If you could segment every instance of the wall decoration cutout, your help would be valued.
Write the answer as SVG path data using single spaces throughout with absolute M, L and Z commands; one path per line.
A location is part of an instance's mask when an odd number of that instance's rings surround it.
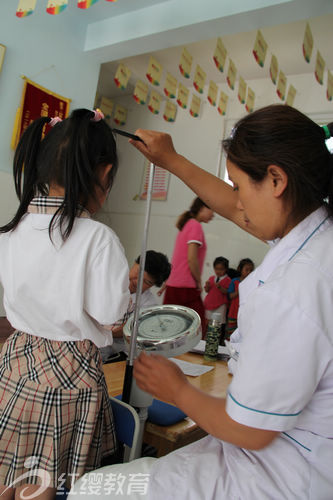
M 78 0 L 77 6 L 82 9 L 86 9 L 90 8 L 93 4 L 97 3 L 98 0 Z
M 270 76 L 273 83 L 276 84 L 277 80 L 278 70 L 278 63 L 277 59 L 275 55 L 272 55 L 270 67 Z
M 253 50 L 253 54 L 259 66 L 263 67 L 265 61 L 267 49 L 267 44 L 260 30 L 258 30 Z
M 149 88 L 147 84 L 140 80 L 137 80 L 133 95 L 134 100 L 138 103 L 142 105 L 146 103 L 148 94 Z
M 57 15 L 61 13 L 66 8 L 68 4 L 68 0 L 48 0 L 47 6 L 46 8 L 46 12 L 52 15 Z
M 233 61 L 229 58 L 229 65 L 227 77 L 227 82 L 229 87 L 233 90 L 234 90 L 235 83 L 237 71 L 236 67 Z
M 227 55 L 227 51 L 221 39 L 222 38 L 218 38 L 215 50 L 213 57 L 214 62 L 217 68 L 222 72 L 224 71 L 225 63 Z
M 218 107 L 218 109 L 217 107 L 219 113 L 224 116 L 226 113 L 227 106 L 228 100 L 228 95 L 221 91 L 220 96 Z
M 115 108 L 114 118 L 114 122 L 118 125 L 124 125 L 126 124 L 127 116 L 127 109 L 122 106 L 117 104 Z
M 115 82 L 117 87 L 123 90 L 127 87 L 128 82 L 131 75 L 131 70 L 123 64 L 121 62 L 118 66 L 114 79 Z
M 317 81 L 322 85 L 323 85 L 323 80 L 325 67 L 326 65 L 324 60 L 319 51 L 318 49 L 317 54 L 315 70 L 315 76 Z
M 280 99 L 283 100 L 285 99 L 285 96 L 287 81 L 286 77 L 283 71 L 281 70 L 280 70 L 278 79 L 277 88 L 276 92 Z
M 192 63 L 192 57 L 185 47 L 183 50 L 179 66 L 179 69 L 182 75 L 186 78 L 190 78 L 190 75 Z
M 244 79 L 240 76 L 239 78 L 238 97 L 239 100 L 241 104 L 244 104 L 245 102 L 246 95 L 247 85 Z
M 308 64 L 310 62 L 313 48 L 313 38 L 312 33 L 310 27 L 308 23 L 306 23 L 306 25 L 302 47 L 303 55 L 305 59 Z
M 153 57 L 151 55 L 149 62 L 147 71 L 146 76 L 150 83 L 159 87 L 163 69 L 161 64 Z
M 18 6 L 16 12 L 16 16 L 20 18 L 26 17 L 30 15 L 34 12 L 36 6 L 37 0 L 19 0 Z
M 201 100 L 197 95 L 193 94 L 192 97 L 192 99 L 190 109 L 189 111 L 192 117 L 198 117 L 200 113 L 201 101 Z
M 214 81 L 210 81 L 208 92 L 208 96 L 207 97 L 208 101 L 212 106 L 216 106 L 218 88 L 215 82 Z
M 157 91 L 153 90 L 152 89 L 150 96 L 150 98 L 148 104 L 148 109 L 154 114 L 158 114 L 160 110 L 160 106 L 162 97 Z
M 177 86 L 178 82 L 176 78 L 172 75 L 169 73 L 167 73 L 166 79 L 164 87 L 164 92 L 167 97 L 171 98 L 175 98 L 176 96 Z
M 255 94 L 253 90 L 249 87 L 248 86 L 248 91 L 246 103 L 245 107 L 248 112 L 252 112 L 254 108 L 255 96 Z
M 103 96 L 102 95 L 100 102 L 99 107 L 103 113 L 105 117 L 105 119 L 110 120 L 111 118 L 114 106 L 114 102 L 110 99 Z
M 184 109 L 187 108 L 189 94 L 189 90 L 183 85 L 180 82 L 178 88 L 178 93 L 177 102 L 180 107 Z
M 206 79 L 206 74 L 204 70 L 202 69 L 200 65 L 197 65 L 196 68 L 193 84 L 195 89 L 200 93 L 202 94 L 203 92 L 204 87 Z
M 175 103 L 170 101 L 171 100 L 167 100 L 165 106 L 163 117 L 167 122 L 174 122 L 176 118 L 177 108 L 176 104 Z
M 289 87 L 286 100 L 286 105 L 293 106 L 294 100 L 296 95 L 296 91 L 295 87 L 291 84 L 290 83 Z
M 2 44 L 0 44 L 0 72 L 1 72 L 5 56 L 6 50 L 6 46 Z

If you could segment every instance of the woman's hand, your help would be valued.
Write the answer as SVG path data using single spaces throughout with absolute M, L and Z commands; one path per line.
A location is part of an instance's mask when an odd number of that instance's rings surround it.
M 159 355 L 153 354 L 147 355 L 143 351 L 134 363 L 134 376 L 139 387 L 140 388 L 158 398 L 173 404 L 177 405 L 176 399 L 180 396 L 184 387 L 188 385 L 186 377 L 177 365 L 164 357 Z
M 155 131 L 138 129 L 135 134 L 141 138 L 143 142 L 131 139 L 128 141 L 150 160 L 154 164 L 169 170 L 169 166 L 172 166 L 174 159 L 178 156 L 174 148 L 171 136 L 168 134 Z

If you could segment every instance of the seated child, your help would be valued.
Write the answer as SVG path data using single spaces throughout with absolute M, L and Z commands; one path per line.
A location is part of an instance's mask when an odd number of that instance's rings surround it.
M 239 306 L 239 294 L 238 290 L 240 282 L 244 280 L 254 269 L 254 264 L 252 260 L 248 258 L 243 258 L 239 263 L 237 270 L 241 276 L 232 279 L 228 289 L 228 295 L 230 302 L 228 313 L 227 326 L 226 325 L 225 339 L 229 340 L 232 333 L 236 330 L 237 326 L 237 318 Z

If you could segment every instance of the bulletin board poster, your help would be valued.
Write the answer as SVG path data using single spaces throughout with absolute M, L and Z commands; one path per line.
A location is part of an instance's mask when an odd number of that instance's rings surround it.
M 226 112 L 228 101 L 228 95 L 221 91 L 220 96 L 218 107 L 218 111 L 223 117 L 226 113 Z
M 169 183 L 170 173 L 160 167 L 155 166 L 154 176 L 151 196 L 152 200 L 157 201 L 164 201 L 167 199 L 168 189 Z M 143 177 L 140 192 L 140 200 L 147 200 L 147 195 L 149 183 L 150 166 L 150 162 L 147 160 L 145 160 Z
M 296 94 L 296 88 L 291 84 L 290 83 L 288 90 L 286 101 L 286 105 L 293 106 L 294 101 Z
M 267 49 L 267 44 L 260 30 L 258 30 L 253 50 L 253 54 L 255 59 L 259 65 L 259 66 L 263 67 L 265 61 Z
M 306 23 L 306 27 L 304 35 L 303 46 L 302 44 L 303 55 L 307 63 L 308 62 L 309 63 L 311 58 L 313 47 L 314 41 L 313 43 L 313 38 L 312 33 L 310 27 L 308 23 Z
M 329 70 L 328 72 L 327 85 L 327 90 L 326 95 L 328 100 L 331 101 L 332 101 L 333 95 L 333 72 L 332 74 Z
M 111 118 L 114 106 L 114 104 L 112 100 L 103 96 L 102 95 L 99 107 L 103 113 L 105 117 L 106 120 L 110 120 Z
M 203 93 L 203 91 L 206 79 L 206 74 L 204 70 L 202 69 L 200 65 L 197 65 L 196 68 L 193 84 L 195 89 L 201 94 Z
M 218 38 L 215 50 L 213 57 L 214 62 L 217 68 L 222 72 L 224 71 L 225 63 L 227 55 L 227 51 L 221 39 L 222 38 Z
M 270 67 L 270 76 L 273 83 L 276 84 L 277 80 L 278 70 L 278 61 L 276 56 L 274 55 L 272 55 Z
M 187 50 L 186 48 L 183 48 L 183 50 L 180 61 L 179 68 L 180 71 L 182 75 L 186 78 L 190 78 L 190 75 L 192 63 L 192 59 L 193 59 L 191 55 Z
M 153 57 L 151 56 L 149 60 L 148 68 L 147 71 L 146 76 L 150 83 L 151 83 L 156 86 L 159 86 L 162 74 L 163 68 L 161 64 Z
M 38 118 L 45 116 L 53 117 L 58 117 L 62 119 L 68 117 L 71 99 L 66 98 L 51 91 L 24 77 L 24 86 L 22 94 L 21 103 L 16 114 L 11 146 L 14 150 L 22 134 L 31 123 Z M 45 128 L 45 133 L 49 132 L 50 128 L 47 124 Z
M 285 75 L 283 71 L 281 70 L 280 69 L 277 87 L 277 91 L 276 89 L 277 94 L 281 100 L 284 100 L 285 99 L 285 95 L 287 83 L 287 80 Z
M 212 106 L 216 106 L 217 96 L 218 92 L 218 88 L 215 82 L 214 81 L 210 81 L 208 92 L 208 96 L 207 97 L 208 101 Z
M 137 80 L 133 95 L 134 100 L 138 103 L 142 105 L 146 103 L 149 89 L 148 85 L 141 80 Z
M 131 70 L 122 63 L 120 63 L 117 69 L 114 79 L 115 83 L 117 87 L 123 90 L 126 89 L 129 80 L 131 75 Z
M 238 97 L 239 100 L 241 104 L 244 104 L 245 102 L 246 95 L 247 85 L 244 79 L 240 76 L 239 78 Z
M 162 97 L 159 93 L 154 90 L 152 90 L 150 96 L 150 98 L 148 104 L 148 109 L 154 114 L 158 114 L 160 110 L 160 106 L 162 98 Z
M 167 99 L 165 106 L 165 108 L 163 116 L 164 120 L 168 122 L 174 122 L 176 118 L 177 109 L 177 105 L 175 103 L 168 100 Z
M 324 74 L 325 66 L 325 61 L 318 49 L 317 54 L 315 71 L 315 75 L 317 82 L 323 85 Z
M 245 107 L 246 109 L 249 113 L 253 111 L 254 107 L 255 98 L 255 94 L 253 90 L 249 87 L 248 86 L 248 91 L 246 103 Z
M 177 87 L 178 83 L 177 79 L 171 74 L 169 73 L 167 73 L 166 79 L 164 87 L 164 92 L 167 97 L 171 98 L 175 98 L 176 96 Z
M 114 118 L 113 118 L 115 123 L 118 125 L 125 125 L 127 120 L 127 109 L 122 106 L 117 104 L 115 107 Z
M 234 90 L 236 77 L 237 71 L 236 67 L 234 63 L 230 58 L 229 60 L 229 65 L 227 77 L 227 82 L 229 87 L 233 90 Z
M 180 107 L 184 109 L 188 108 L 187 107 L 189 94 L 189 89 L 188 89 L 183 85 L 180 82 L 178 88 L 178 93 L 177 102 Z
M 197 95 L 193 94 L 189 112 L 190 112 L 190 115 L 195 118 L 199 116 L 200 112 L 201 104 L 201 100 Z

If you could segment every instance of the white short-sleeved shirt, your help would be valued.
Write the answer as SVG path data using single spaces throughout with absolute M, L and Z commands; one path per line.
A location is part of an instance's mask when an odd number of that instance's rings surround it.
M 76 218 L 72 231 L 67 241 L 63 244 L 56 229 L 53 234 L 53 244 L 49 237 L 48 228 L 52 214 L 28 213 L 23 218 L 15 230 L 0 235 L 0 280 L 4 289 L 4 305 L 7 317 L 13 327 L 24 332 L 54 340 L 68 341 L 90 339 L 99 347 L 112 344 L 112 334 L 101 326 L 114 323 L 126 313 L 130 297 L 129 288 L 129 271 L 123 248 L 114 232 L 108 227 L 88 217 Z

